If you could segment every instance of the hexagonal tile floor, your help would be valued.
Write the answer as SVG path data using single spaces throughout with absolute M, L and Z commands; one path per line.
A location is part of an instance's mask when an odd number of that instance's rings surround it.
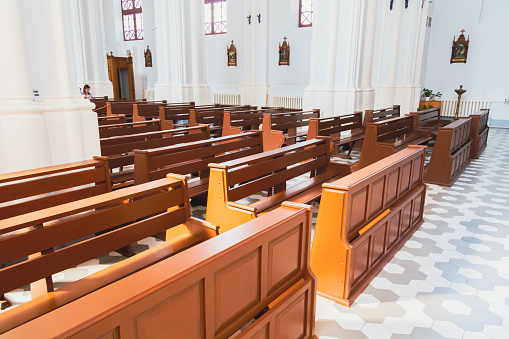
M 491 128 L 488 146 L 479 160 L 474 159 L 452 188 L 428 185 L 424 216 L 426 221 L 349 309 L 324 298 L 317 296 L 316 335 L 323 338 L 509 338 L 509 176 L 509 130 Z M 55 285 L 58 287 L 92 273 L 123 259 L 119 254 L 113 252 L 108 255 L 92 260 L 54 276 Z M 16 305 L 30 300 L 30 291 L 26 287 L 6 294 Z M 137 243 L 133 250 L 140 252 L 159 243 L 155 238 L 147 238 Z M 206 207 L 192 203 L 192 212 L 194 217 L 205 218 Z M 247 202 L 259 200 L 264 196 L 264 192 L 245 198 Z M 317 216 L 318 204 L 314 203 L 314 222 Z M 355 159 L 360 153 L 354 150 L 351 155 Z

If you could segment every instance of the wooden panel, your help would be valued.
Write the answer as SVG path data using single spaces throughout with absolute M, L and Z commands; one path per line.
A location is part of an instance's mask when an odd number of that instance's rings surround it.
M 371 199 L 370 200 L 370 205 L 368 214 L 368 218 L 372 217 L 383 209 L 384 201 L 383 201 L 385 190 L 385 181 L 386 177 L 384 176 L 372 183 L 370 190 Z
M 282 312 L 276 316 L 275 327 L 276 338 L 285 339 L 305 339 L 308 332 L 306 320 L 307 312 L 308 307 L 306 304 L 308 299 L 306 294 L 303 294 Z
M 404 235 L 409 229 L 412 224 L 411 216 L 412 206 L 412 202 L 409 202 L 409 203 L 405 205 L 402 212 L 401 229 L 401 235 Z
M 300 271 L 301 261 L 300 253 L 302 253 L 301 245 L 302 241 L 301 226 L 299 226 L 269 243 L 268 250 L 269 255 L 268 282 L 267 281 L 268 294 L 272 293 L 288 281 Z
M 412 165 L 412 164 L 413 163 L 409 162 L 401 166 L 401 177 L 400 190 L 398 196 L 404 194 L 409 190 L 410 186 L 412 171 L 411 173 Z
M 203 282 L 199 281 L 158 304 L 153 306 L 145 312 L 134 318 L 137 334 L 137 338 L 144 339 L 161 338 L 205 338 L 204 309 L 204 300 Z
M 399 212 L 393 215 L 389 220 L 388 228 L 387 241 L 387 248 L 390 249 L 395 243 L 399 238 L 400 231 L 400 227 L 401 211 L 399 211 Z
M 350 283 L 353 287 L 357 283 L 362 276 L 367 272 L 369 259 L 369 250 L 370 240 L 367 236 L 364 240 L 360 239 L 355 244 L 354 251 L 352 251 L 351 264 L 350 273 L 351 271 Z
M 103 335 L 99 336 L 98 339 L 120 339 L 120 338 L 119 327 L 115 328 L 110 331 L 109 331 Z
M 252 308 L 260 299 L 260 252 L 257 250 L 240 258 L 230 265 L 215 273 L 215 303 L 216 307 L 215 318 L 215 329 L 216 333 L 220 332 L 224 326 L 244 312 Z
M 390 171 L 387 175 L 387 182 L 386 191 L 387 189 L 386 198 L 386 203 L 389 204 L 393 202 L 397 197 L 398 195 L 398 191 L 400 186 L 399 181 L 400 168 L 397 168 L 392 171 Z
M 371 256 L 370 261 L 372 265 L 378 261 L 382 256 L 385 252 L 386 245 L 385 242 L 386 236 L 386 232 L 388 228 L 389 222 L 387 219 L 371 236 Z
M 367 216 L 367 207 L 368 187 L 364 187 L 357 192 L 351 194 L 350 201 L 350 209 L 349 214 L 350 218 L 350 225 L 348 230 L 348 234 L 356 233 L 361 227 L 366 220 Z

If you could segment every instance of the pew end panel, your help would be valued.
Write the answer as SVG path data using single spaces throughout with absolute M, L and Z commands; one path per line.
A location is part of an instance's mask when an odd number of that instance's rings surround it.
M 484 109 L 469 116 L 472 118 L 471 136 L 472 142 L 471 154 L 471 158 L 478 159 L 486 147 L 487 143 L 489 129 L 488 125 L 489 113 L 489 109 Z
M 419 227 L 423 221 L 423 211 L 426 187 L 423 181 L 423 171 L 425 156 L 425 146 L 408 146 L 408 148 L 386 158 L 334 182 L 324 184 L 311 252 L 311 267 L 318 279 L 318 294 L 345 306 L 350 306 Z
M 472 120 L 471 118 L 463 118 L 444 127 L 439 128 L 435 144 L 433 148 L 430 160 L 426 167 L 424 178 L 426 183 L 448 186 L 451 187 L 464 170 L 470 163 L 472 140 L 470 137 Z
M 264 152 L 265 152 L 277 149 L 281 147 L 285 141 L 285 139 L 283 131 L 273 130 L 272 129 L 271 117 L 271 113 L 264 113 L 263 118 L 262 126 L 264 145 Z
M 85 338 L 110 336 L 120 338 L 170 337 L 181 338 L 228 338 L 235 334 L 237 338 L 257 338 L 261 335 L 266 338 L 315 338 L 316 279 L 309 267 L 309 254 L 311 230 L 311 207 L 294 204 L 284 204 L 279 208 L 228 233 L 197 245 L 172 257 L 167 258 L 40 316 L 15 328 L 0 324 L 2 332 L 6 338 L 30 337 L 35 333 L 47 337 L 62 337 Z M 125 260 L 134 262 L 135 257 Z

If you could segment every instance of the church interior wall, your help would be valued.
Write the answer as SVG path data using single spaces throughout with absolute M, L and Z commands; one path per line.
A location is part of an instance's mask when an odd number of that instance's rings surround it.
M 509 26 L 503 24 L 509 11 L 509 2 L 502 0 L 479 1 L 473 0 L 452 0 L 448 1 L 436 1 L 434 7 L 426 67 L 426 75 L 422 86 L 431 89 L 435 92 L 440 91 L 443 95 L 442 99 L 457 99 L 457 94 L 453 91 L 461 85 L 467 92 L 463 94 L 462 99 L 469 100 L 490 100 L 490 116 L 493 122 L 498 119 L 500 124 L 509 126 L 509 104 L 504 103 L 505 99 L 509 99 L 508 85 L 509 69 L 506 56 L 509 52 L 509 45 L 501 40 L 509 35 Z M 465 30 L 465 38 L 469 37 L 469 47 L 466 63 L 450 63 L 451 52 L 453 37 L 457 39 L 461 29 Z

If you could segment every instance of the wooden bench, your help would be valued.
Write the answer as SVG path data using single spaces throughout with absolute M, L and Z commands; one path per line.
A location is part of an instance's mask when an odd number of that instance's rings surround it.
M 393 154 L 405 148 L 409 145 L 423 145 L 433 139 L 426 132 L 420 131 L 417 128 L 415 119 L 410 115 L 402 117 L 389 119 L 374 123 L 367 123 L 359 161 L 356 163 L 352 164 L 352 169 L 355 170 L 365 167 Z
M 124 115 L 113 115 L 109 116 L 99 116 L 98 119 L 98 125 L 101 126 L 115 124 L 121 124 L 126 123 L 126 119 Z
M 400 105 L 393 105 L 393 107 L 374 110 L 367 110 L 365 111 L 364 120 L 364 126 L 368 123 L 378 122 L 394 118 L 400 117 Z
M 0 293 L 5 293 L 34 282 L 38 283 L 38 287 L 31 290 L 33 300 L 1 315 L 2 331 L 33 319 L 40 312 L 47 312 L 139 270 L 151 264 L 217 235 L 217 228 L 205 222 L 191 217 L 186 180 L 184 176 L 170 176 L 157 181 L 68 203 L 6 219 L 0 221 L 0 245 L 2 249 L 0 256 L 0 263 L 7 263 L 16 260 L 23 260 L 15 264 L 0 269 Z M 157 246 L 142 253 L 138 259 L 129 261 L 118 269 L 113 266 L 101 272 L 92 279 L 85 279 L 70 284 L 68 288 L 54 290 L 51 275 L 109 253 L 114 250 L 166 230 L 168 241 L 162 246 Z M 88 237 L 101 232 L 100 236 Z M 33 227 L 43 223 L 44 227 Z M 40 303 L 39 300 L 54 301 Z M 67 246 L 62 246 L 70 242 L 74 244 Z M 35 304 L 33 308 L 27 304 Z
M 95 108 L 92 110 L 97 113 L 98 116 L 102 116 L 106 115 L 107 110 L 106 109 L 106 102 L 109 101 L 108 95 L 103 97 L 96 97 L 89 99 L 91 102 L 95 104 Z
M 432 139 L 436 138 L 437 132 L 439 128 L 445 126 L 451 122 L 449 121 L 440 119 L 440 108 L 431 108 L 431 109 L 415 112 L 410 113 L 411 117 L 412 115 L 416 121 L 415 123 L 419 131 L 426 132 Z
M 238 110 L 224 111 L 222 129 L 223 127 L 222 134 L 223 136 L 232 135 L 238 134 L 244 131 L 253 130 L 259 130 L 263 123 L 263 113 L 283 113 L 283 109 L 279 108 L 268 108 L 270 109 L 251 110 L 253 109 L 245 110 Z
M 134 103 L 132 110 L 133 114 L 132 115 L 132 121 L 135 122 L 150 120 L 158 117 L 160 107 L 163 107 L 167 105 L 167 100 L 163 100 L 160 102 Z
M 199 173 L 199 179 L 195 180 L 189 182 L 190 197 L 193 198 L 207 193 L 209 184 L 209 163 L 219 163 L 236 159 L 255 154 L 261 153 L 263 149 L 262 135 L 261 131 L 251 131 L 245 133 L 218 138 L 198 141 L 160 148 L 144 150 L 133 150 L 135 167 L 134 174 L 134 184 L 136 185 L 164 177 L 168 173 L 174 173 L 186 175 L 193 173 Z
M 265 113 L 263 119 L 263 132 L 267 135 L 264 140 L 265 144 L 265 151 L 273 150 L 281 147 L 284 143 L 287 145 L 292 145 L 296 143 L 297 139 L 304 139 L 308 133 L 299 129 L 301 128 L 308 127 L 311 118 L 320 118 L 320 109 L 316 109 L 311 111 L 296 111 L 281 113 Z M 279 138 L 275 139 L 274 134 L 279 136 Z
M 117 136 L 136 134 L 157 131 L 161 131 L 161 124 L 160 120 L 157 119 L 153 120 L 149 120 L 140 122 L 124 123 L 117 123 L 106 125 L 99 126 L 99 135 L 101 139 L 106 138 Z
M 83 161 L 5 174 L 0 175 L 0 220 L 12 218 L 18 215 L 40 210 L 61 204 L 97 195 L 111 191 L 111 183 L 107 163 L 102 160 L 88 160 Z M 0 309 L 7 308 L 10 304 L 0 293 Z
M 364 133 L 362 119 L 362 111 L 342 116 L 326 118 L 311 118 L 309 122 L 309 126 L 307 134 L 307 140 L 311 140 L 319 136 L 331 136 L 333 149 L 332 154 L 342 157 L 350 158 L 351 152 L 354 147 L 356 142 L 364 139 Z M 338 148 L 348 144 L 349 149 L 346 155 L 340 153 Z M 346 132 L 350 132 L 347 134 L 341 134 Z
M 470 163 L 472 140 L 470 137 L 471 132 L 472 118 L 463 118 L 444 127 L 439 128 L 437 135 L 435 144 L 432 151 L 430 160 L 426 168 L 424 179 L 426 183 L 451 186 Z
M 209 139 L 210 135 L 208 126 L 201 126 L 191 127 L 172 130 L 151 132 L 100 139 L 102 157 L 94 157 L 98 159 L 106 160 L 111 171 L 111 179 L 114 189 L 132 185 L 134 178 L 134 169 L 130 167 L 134 164 L 134 156 L 131 152 L 135 149 L 149 149 L 170 146 L 176 144 Z
M 251 108 L 248 104 L 243 106 L 211 107 L 197 107 L 190 109 L 189 114 L 189 126 L 195 126 L 201 124 L 205 124 L 209 126 L 211 132 L 211 136 L 216 137 L 222 137 L 222 131 L 223 127 L 224 113 L 227 111 L 231 111 L 248 110 Z
M 62 301 L 66 294 L 76 290 L 79 281 L 59 289 L 60 293 L 51 293 L 0 315 L 0 331 L 6 338 L 57 337 L 90 338 L 142 338 L 228 338 L 235 334 L 237 339 L 258 338 L 314 338 L 316 298 L 316 279 L 309 268 L 309 257 L 311 222 L 311 208 L 295 204 L 284 204 L 280 208 L 218 237 L 213 238 L 101 288 L 65 305 Z M 107 275 L 136 262 L 143 253 L 109 267 Z M 92 284 L 98 274 L 81 279 Z M 157 246 L 163 249 L 173 250 L 166 244 Z M 22 317 L 29 312 L 31 317 Z M 154 258 L 146 257 L 154 262 Z
M 471 133 L 472 143 L 471 154 L 471 158 L 478 159 L 486 147 L 489 129 L 488 125 L 489 113 L 489 109 L 484 109 L 469 116 L 472 120 Z
M 350 165 L 330 163 L 330 138 L 320 137 L 315 139 L 279 149 L 218 164 L 209 164 L 210 172 L 206 220 L 220 227 L 222 232 L 226 231 L 256 217 L 261 213 L 266 212 L 277 207 L 285 200 L 300 203 L 308 203 L 320 197 L 322 183 L 335 180 L 350 173 Z M 268 189 L 269 196 L 259 201 L 249 205 L 243 204 L 236 201 Z M 287 188 L 286 181 L 309 173 L 310 177 L 295 185 Z
M 169 129 L 182 128 L 189 127 L 189 113 L 190 109 L 198 107 L 201 108 L 209 108 L 218 107 L 215 105 L 206 105 L 196 106 L 193 101 L 188 104 L 174 104 L 165 106 L 159 108 L 159 119 L 161 120 L 163 129 Z
M 116 115 L 120 114 L 125 115 L 127 122 L 132 122 L 133 110 L 133 104 L 138 103 L 147 103 L 146 98 L 141 100 L 120 100 L 110 101 L 106 102 L 106 110 L 107 116 Z
M 311 267 L 318 280 L 318 295 L 325 297 L 345 306 L 350 306 L 421 225 L 423 221 L 423 213 L 426 189 L 423 179 L 423 169 L 425 158 L 425 146 L 409 146 L 407 148 L 334 182 L 324 184 L 315 230 L 311 253 Z

